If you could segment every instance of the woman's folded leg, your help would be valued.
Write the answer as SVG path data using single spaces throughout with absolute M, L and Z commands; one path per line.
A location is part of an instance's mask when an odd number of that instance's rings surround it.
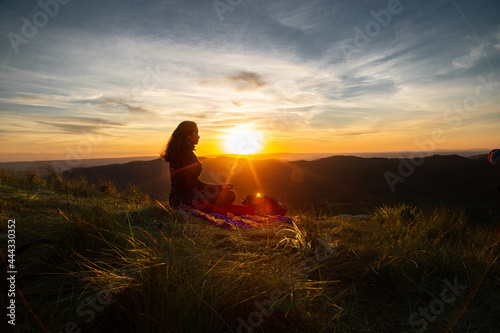
M 230 189 L 224 188 L 218 185 L 207 185 L 204 190 L 204 195 L 207 201 L 212 204 L 216 206 L 222 206 L 229 203 L 230 204 L 234 203 L 236 196 L 234 192 Z

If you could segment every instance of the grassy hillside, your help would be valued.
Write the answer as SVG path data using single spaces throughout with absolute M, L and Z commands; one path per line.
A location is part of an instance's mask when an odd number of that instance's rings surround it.
M 16 327 L 8 325 L 4 314 L 0 327 L 19 332 L 111 332 L 421 332 L 425 331 L 492 332 L 500 326 L 498 296 L 500 289 L 498 230 L 495 225 L 475 223 L 460 209 L 449 210 L 445 207 L 381 206 L 373 210 L 369 219 L 324 215 L 319 212 L 295 212 L 297 224 L 250 230 L 228 230 L 214 227 L 206 222 L 152 200 L 134 188 L 119 193 L 109 181 L 90 186 L 83 180 L 64 180 L 55 176 L 43 178 L 33 173 L 17 177 L 3 172 L 0 176 L 2 253 L 6 256 L 5 236 L 9 219 L 16 219 L 16 266 L 17 272 Z M 8 290 L 6 267 L 2 267 L 1 292 Z M 6 309 L 6 299 L 2 297 L 0 307 Z

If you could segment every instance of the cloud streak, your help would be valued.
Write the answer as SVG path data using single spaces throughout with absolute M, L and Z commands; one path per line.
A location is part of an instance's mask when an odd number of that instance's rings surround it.
M 261 75 L 257 73 L 242 70 L 232 74 L 217 78 L 211 79 L 205 79 L 199 82 L 201 86 L 210 86 L 214 87 L 218 86 L 222 87 L 231 88 L 239 92 L 249 90 L 255 90 L 266 86 L 267 82 L 263 79 Z

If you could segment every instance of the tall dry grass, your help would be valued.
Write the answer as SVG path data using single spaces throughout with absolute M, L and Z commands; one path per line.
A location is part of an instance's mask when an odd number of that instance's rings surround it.
M 58 331 L 181 332 L 408 332 L 421 330 L 421 324 L 412 326 L 410 317 L 439 298 L 446 281 L 457 281 L 468 288 L 431 321 L 427 320 L 427 331 L 438 330 L 452 324 L 456 332 L 494 330 L 500 323 L 495 315 L 500 309 L 497 300 L 499 285 L 498 251 L 495 247 L 498 239 L 494 226 L 471 225 L 464 211 L 444 208 L 422 209 L 410 205 L 382 206 L 373 211 L 370 219 L 332 217 L 310 212 L 297 217 L 297 224 L 264 228 L 229 230 L 217 228 L 204 221 L 150 199 L 134 188 L 119 193 L 109 181 L 93 186 L 82 179 L 70 181 L 57 176 L 43 177 L 36 174 L 14 175 L 0 172 L 1 208 L 1 232 L 5 232 L 7 219 L 17 219 L 16 240 L 18 244 L 32 244 L 17 256 L 19 294 L 16 331 L 21 332 Z M 51 240 L 45 243 L 36 243 L 41 239 Z

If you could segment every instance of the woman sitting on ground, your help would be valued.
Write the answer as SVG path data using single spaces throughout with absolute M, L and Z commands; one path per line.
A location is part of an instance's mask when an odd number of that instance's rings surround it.
M 171 190 L 169 197 L 170 207 L 178 207 L 182 205 L 191 205 L 194 200 L 205 200 L 214 205 L 219 206 L 226 204 L 232 204 L 235 200 L 235 193 L 230 190 L 234 187 L 230 184 L 215 185 L 213 184 L 206 184 L 200 180 L 200 175 L 202 171 L 202 165 L 198 160 L 194 152 L 195 146 L 199 140 L 198 129 L 196 123 L 189 121 L 184 121 L 175 129 L 170 138 L 161 155 L 165 162 L 170 163 Z

